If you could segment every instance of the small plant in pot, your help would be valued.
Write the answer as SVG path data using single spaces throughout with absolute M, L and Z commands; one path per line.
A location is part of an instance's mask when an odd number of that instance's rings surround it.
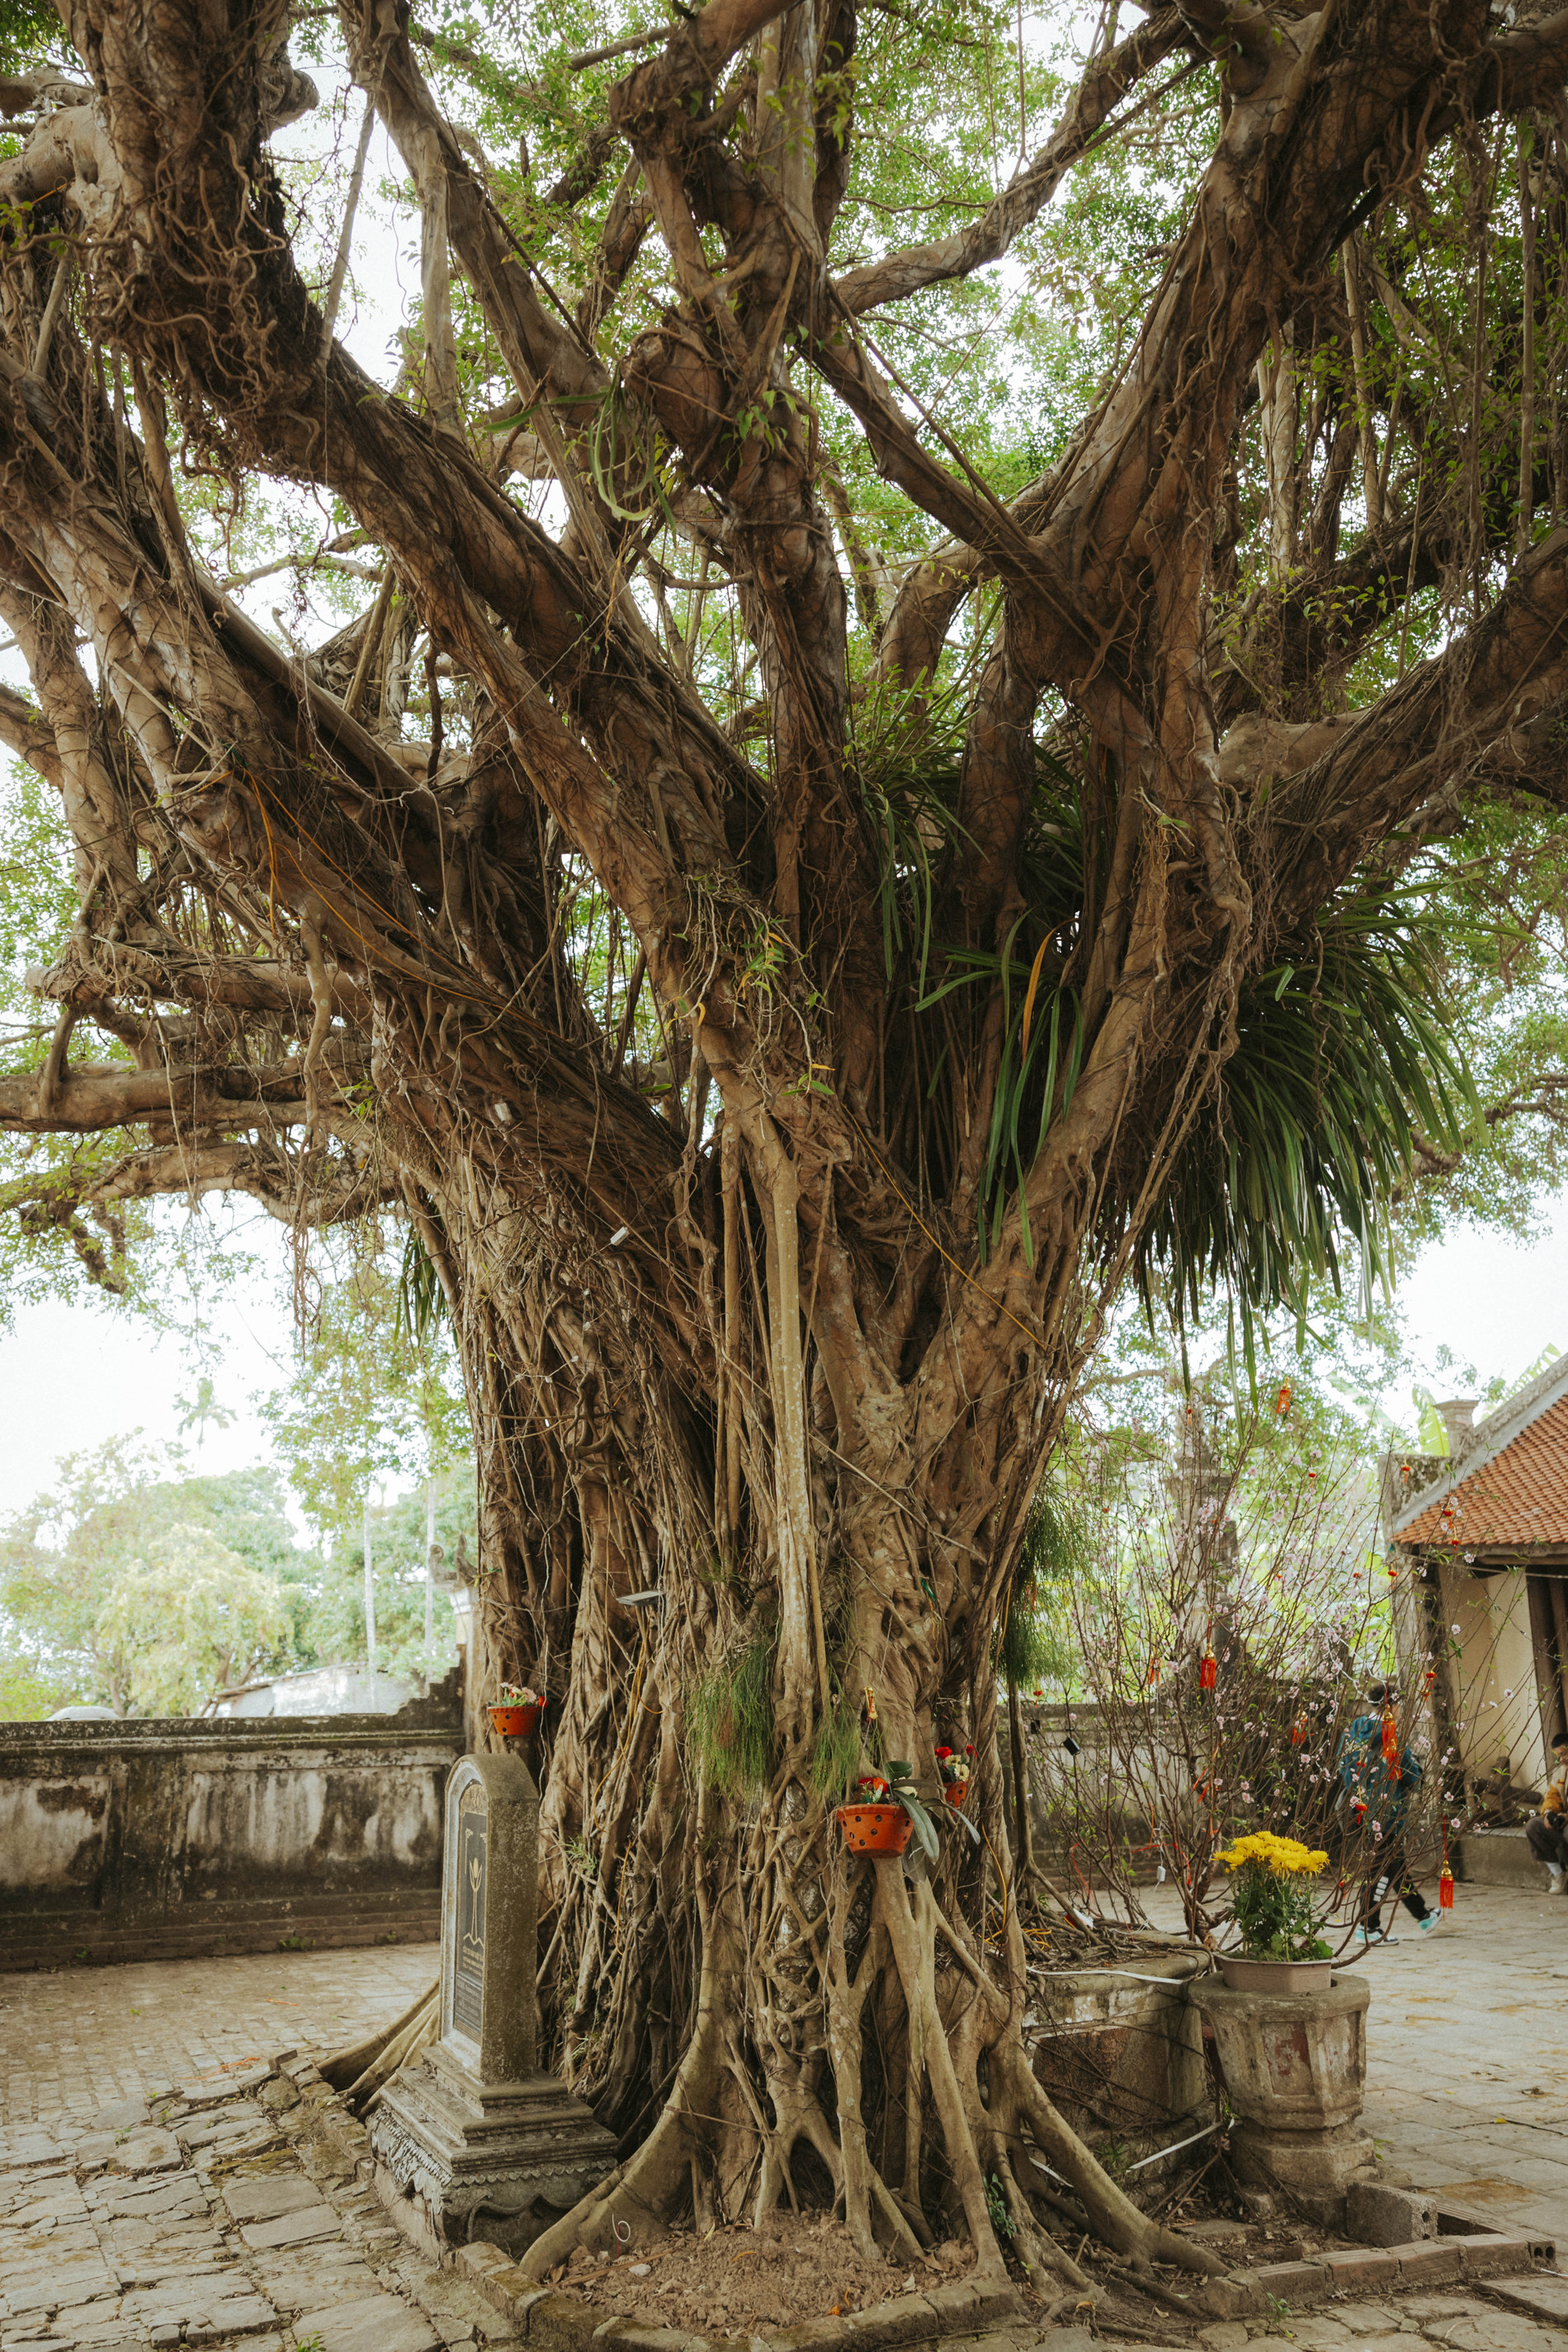
M 850 1852 L 896 1855 L 903 1853 L 912 1835 L 929 1860 L 935 1861 L 940 1847 L 935 1822 L 919 1796 L 909 1759 L 892 1759 L 888 1766 L 888 1779 L 876 1775 L 863 1777 L 857 1785 L 857 1802 L 838 1808 L 837 1816 Z
M 1218 1954 L 1221 1973 L 1233 1989 L 1268 1992 L 1297 1992 L 1327 1989 L 1331 1979 L 1331 1948 L 1318 1933 L 1312 1882 L 1327 1865 L 1327 1852 L 1310 1850 L 1298 1841 L 1265 1831 L 1241 1838 L 1215 1857 L 1232 1873 L 1232 1915 L 1242 1942 L 1240 1954 Z

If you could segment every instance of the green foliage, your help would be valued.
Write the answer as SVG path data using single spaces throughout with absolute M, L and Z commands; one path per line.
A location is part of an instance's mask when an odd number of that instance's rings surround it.
M 424 1490 L 416 1489 L 370 1513 L 379 1671 L 415 1679 L 426 1673 L 424 1634 L 426 1505 Z M 319 1661 L 362 1663 L 367 1654 L 363 1606 L 362 1528 L 358 1523 L 333 1537 L 304 1622 L 312 1655 Z M 449 1566 L 463 1550 L 471 1570 L 477 1559 L 477 1496 L 471 1460 L 455 1465 L 437 1481 L 435 1537 Z M 438 1590 L 433 1610 L 431 1671 L 438 1677 L 453 1656 L 453 1623 L 449 1598 Z
M 988 2216 L 994 2231 L 1001 2242 L 1009 2243 L 1016 2234 L 1016 2225 L 1000 2180 L 995 2174 L 987 2176 L 985 2185 Z
M 1279 1874 L 1260 1861 L 1247 1861 L 1234 1874 L 1230 1885 L 1233 1915 L 1247 1958 L 1262 1960 L 1306 1960 L 1330 1958 L 1331 1947 L 1317 1934 L 1316 1918 L 1318 1907 L 1310 1878 Z
M 1245 986 L 1237 1013 L 1237 1049 L 1224 1069 L 1218 1095 L 1179 1152 L 1134 1257 L 1135 1278 L 1152 1313 L 1156 1276 L 1178 1324 L 1198 1324 L 1210 1288 L 1231 1300 L 1249 1370 L 1256 1366 L 1259 1319 L 1281 1307 L 1303 1318 L 1311 1280 L 1325 1279 L 1339 1295 L 1346 1240 L 1360 1250 L 1363 1297 L 1390 1263 L 1390 1206 L 1412 1174 L 1414 1129 L 1456 1149 L 1478 1109 L 1472 1080 L 1455 1038 L 1436 945 L 1442 917 L 1427 892 L 1360 885 L 1340 893 L 1294 954 Z
M 0 1608 L 9 1660 L 5 1703 L 16 1712 L 47 1713 L 67 1703 L 105 1703 L 122 1714 L 193 1710 L 226 1685 L 225 1675 L 288 1670 L 308 1646 L 310 1560 L 295 1546 L 276 1475 L 264 1470 L 196 1478 L 158 1475 L 180 1465 L 178 1454 L 123 1440 L 61 1463 L 57 1486 L 11 1518 L 0 1534 Z
M 826 1805 L 844 1801 L 858 1769 L 861 1754 L 861 1738 L 858 1710 L 842 1693 L 837 1693 L 830 1709 L 817 1721 L 808 1764 L 808 1782 Z
M 1075 1657 L 1070 1637 L 1069 1597 L 1073 1582 L 1092 1573 L 1093 1559 L 1079 1504 L 1058 1485 L 1041 1483 L 1026 1527 L 997 1654 L 997 1669 L 1005 1680 L 1026 1691 L 1047 1682 L 1066 1686 L 1074 1677 Z
M 289 1624 L 282 1593 L 275 1580 L 257 1571 L 203 1528 L 176 1527 L 169 1531 L 152 1561 L 134 1560 L 115 1571 L 95 1622 L 96 1638 L 116 1660 L 116 1668 L 139 1714 L 170 1716 L 195 1714 L 217 1693 L 240 1687 L 287 1644 Z
M 374 1258 L 360 1263 L 327 1289 L 289 1382 L 263 1402 L 262 1411 L 305 1515 L 324 1539 L 356 1539 L 365 1498 L 377 1484 L 421 1479 L 466 1457 L 469 1444 L 466 1410 L 448 1333 L 439 1346 L 433 1316 L 424 1317 L 425 1339 L 417 1337 L 418 1304 L 411 1319 L 405 1307 L 405 1286 Z
M 771 1771 L 773 1740 L 773 1665 L 776 1650 L 776 1631 L 756 1634 L 742 1651 L 702 1674 L 690 1691 L 686 1712 L 686 1732 L 691 1752 L 705 1780 L 726 1795 L 742 1800 L 753 1800 L 765 1789 Z
M 52 57 L 58 58 L 63 39 L 60 17 L 47 0 L 0 0 L 0 73 L 20 73 L 36 68 Z

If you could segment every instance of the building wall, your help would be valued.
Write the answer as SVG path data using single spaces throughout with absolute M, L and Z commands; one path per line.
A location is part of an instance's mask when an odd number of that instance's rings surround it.
M 1467 1777 L 1489 1773 L 1502 1756 L 1510 1759 L 1514 1782 L 1541 1785 L 1547 1768 L 1529 1612 L 1527 1575 L 1522 1568 L 1478 1576 L 1460 1559 L 1439 1565 L 1443 1627 L 1458 1643 L 1458 1654 L 1447 1662 L 1456 1738 Z
M 130 1959 L 434 1937 L 439 1926 L 442 1801 L 447 1776 L 464 1748 L 456 1705 L 432 1700 L 388 1716 L 223 1721 L 173 1720 L 0 1724 L 0 1970 L 59 1966 L 85 1959 Z

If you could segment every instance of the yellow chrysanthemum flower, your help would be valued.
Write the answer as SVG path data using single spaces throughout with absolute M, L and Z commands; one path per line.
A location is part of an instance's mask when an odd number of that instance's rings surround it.
M 1327 1866 L 1329 1858 L 1325 1850 L 1310 1850 L 1299 1842 L 1266 1831 L 1252 1833 L 1235 1842 L 1228 1851 L 1219 1853 L 1215 1859 L 1233 1871 L 1253 1863 L 1264 1865 L 1273 1874 L 1282 1875 L 1316 1874 Z

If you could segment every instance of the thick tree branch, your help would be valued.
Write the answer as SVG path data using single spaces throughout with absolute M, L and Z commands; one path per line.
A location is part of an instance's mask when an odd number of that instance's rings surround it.
M 1181 10 L 1163 5 L 1115 48 L 1091 60 L 1062 120 L 1048 141 L 973 222 L 949 236 L 906 248 L 844 273 L 834 281 L 834 295 L 846 312 L 858 316 L 931 285 L 963 277 L 1003 257 L 1016 240 L 1039 215 L 1127 91 L 1189 37 Z

